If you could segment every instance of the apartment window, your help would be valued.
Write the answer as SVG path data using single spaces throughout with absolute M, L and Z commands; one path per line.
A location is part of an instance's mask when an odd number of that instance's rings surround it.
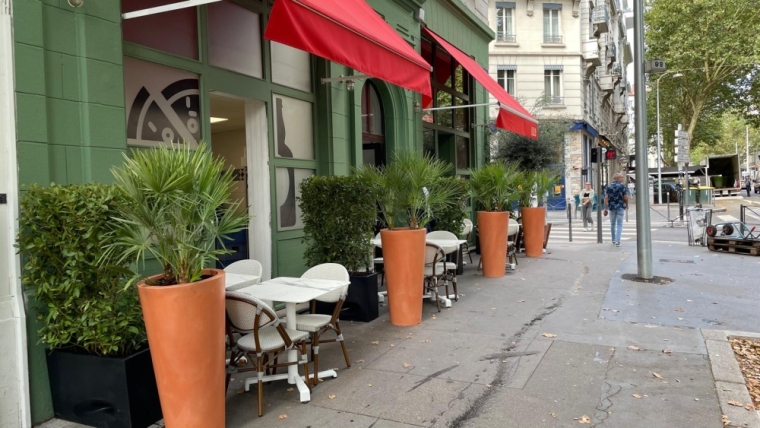
M 496 2 L 497 24 L 496 37 L 497 42 L 516 43 L 516 38 L 514 28 L 515 2 Z
M 559 44 L 563 43 L 560 25 L 560 17 L 562 6 L 561 4 L 548 3 L 544 3 L 543 27 L 544 29 L 544 43 L 549 44 Z
M 561 66 L 547 66 L 545 69 L 545 89 L 544 91 L 546 104 L 551 105 L 562 105 L 563 103 L 561 88 L 561 76 L 562 70 Z
M 515 69 L 499 69 L 497 72 L 497 81 L 510 95 L 515 96 Z

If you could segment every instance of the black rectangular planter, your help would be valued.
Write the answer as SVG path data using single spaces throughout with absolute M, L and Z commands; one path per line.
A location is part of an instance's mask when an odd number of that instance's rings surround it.
M 351 282 L 346 300 L 343 305 L 339 318 L 340 320 L 353 321 L 368 322 L 372 321 L 378 317 L 378 275 L 374 273 L 364 276 L 350 276 Z M 332 314 L 335 305 L 330 303 L 317 302 L 316 308 L 316 312 L 322 314 Z
M 162 413 L 149 349 L 146 348 L 131 355 L 121 358 L 109 358 L 58 350 L 48 352 L 47 357 L 48 370 L 55 416 L 61 419 L 99 428 L 145 428 L 162 419 Z

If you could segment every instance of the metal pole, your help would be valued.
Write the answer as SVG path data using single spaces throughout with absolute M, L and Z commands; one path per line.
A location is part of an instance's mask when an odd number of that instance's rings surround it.
M 666 194 L 667 208 L 667 216 L 669 222 L 671 220 L 670 215 L 670 207 L 669 192 L 667 196 Z
M 569 229 L 569 242 L 572 242 L 572 223 L 571 206 L 568 202 L 567 207 L 567 213 Z
M 750 166 L 749 145 L 749 128 L 747 124 L 746 129 L 746 168 L 748 176 L 749 176 L 750 170 Z M 749 198 L 749 193 L 748 196 Z
M 604 204 L 604 198 L 602 194 L 601 187 L 602 176 L 601 171 L 601 148 L 598 142 L 598 137 L 596 138 L 597 158 L 596 168 L 597 170 L 597 176 L 595 185 L 596 189 L 597 201 L 597 243 L 603 243 L 602 222 L 603 218 L 602 213 L 602 208 Z
M 658 78 L 656 82 L 656 95 L 657 117 L 657 157 L 658 179 L 658 202 L 661 206 L 662 202 L 662 187 L 661 164 L 662 160 L 661 147 L 661 142 L 662 136 L 660 124 L 660 93 L 659 89 L 660 83 L 660 79 L 664 77 L 667 74 L 664 74 Z
M 637 183 L 647 183 L 648 162 L 647 158 L 648 152 L 646 133 L 647 126 L 646 113 L 644 62 L 644 1 L 635 1 L 634 6 L 634 55 L 635 111 L 635 125 L 636 179 Z M 641 187 L 636 195 L 637 258 L 638 272 L 638 277 L 651 280 L 654 276 L 652 270 L 652 252 L 650 219 L 648 206 L 649 200 L 649 192 L 648 185 Z

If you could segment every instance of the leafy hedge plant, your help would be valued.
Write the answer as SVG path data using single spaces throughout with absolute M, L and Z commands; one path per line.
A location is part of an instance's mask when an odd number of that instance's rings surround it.
M 303 239 L 307 246 L 305 257 L 309 266 L 325 263 L 337 263 L 343 265 L 351 273 L 370 270 L 371 266 L 370 252 L 371 248 L 370 242 L 377 214 L 375 196 L 371 186 L 356 176 L 311 176 L 300 184 L 301 195 L 299 203 L 301 208 L 305 235 Z
M 439 180 L 448 182 L 441 187 L 451 187 L 454 193 L 453 198 L 456 202 L 454 204 L 448 205 L 439 210 L 435 215 L 435 230 L 448 231 L 460 236 L 463 230 L 463 221 L 467 216 L 465 209 L 469 195 L 470 185 L 469 181 L 453 177 L 446 177 Z
M 124 289 L 126 264 L 116 269 L 103 266 L 98 262 L 106 248 L 113 243 L 113 220 L 124 201 L 123 196 L 116 187 L 96 184 L 43 187 L 33 186 L 22 196 L 18 241 L 18 249 L 24 260 L 22 279 L 25 288 L 34 292 L 42 326 L 39 332 L 41 342 L 47 345 L 49 349 L 69 348 L 100 356 L 126 356 L 139 348 L 147 341 L 136 288 Z

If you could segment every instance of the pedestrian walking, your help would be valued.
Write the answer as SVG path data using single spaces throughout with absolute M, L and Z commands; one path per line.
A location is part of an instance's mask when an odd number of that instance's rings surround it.
M 628 184 L 628 191 L 629 197 L 635 197 L 635 184 L 631 179 Z
M 750 177 L 748 176 L 747 176 L 745 184 L 747 195 L 747 197 L 750 197 L 751 189 L 752 185 L 752 181 Z
M 583 222 L 584 230 L 587 231 L 593 230 L 593 221 L 592 217 L 593 205 L 593 200 L 595 197 L 595 193 L 591 186 L 590 182 L 585 182 L 585 188 L 580 192 L 579 196 L 581 207 Z
M 613 182 L 608 185 L 605 191 L 605 195 L 604 202 L 606 207 L 604 213 L 605 217 L 610 213 L 611 232 L 613 245 L 620 246 L 624 214 L 628 207 L 628 200 L 627 189 L 623 182 L 623 175 L 617 172 L 613 177 Z

